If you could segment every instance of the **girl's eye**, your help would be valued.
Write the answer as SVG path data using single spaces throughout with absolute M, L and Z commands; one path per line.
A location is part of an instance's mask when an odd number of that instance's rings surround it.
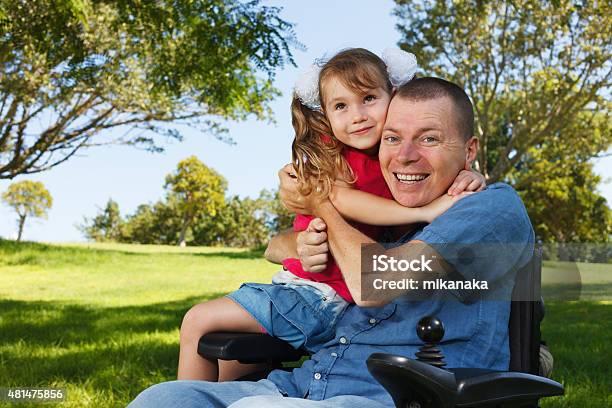
M 344 109 L 346 105 L 343 103 L 337 103 L 334 107 L 335 110 L 339 110 Z
M 377 98 L 373 95 L 368 95 L 364 97 L 364 102 L 371 102 L 375 100 Z

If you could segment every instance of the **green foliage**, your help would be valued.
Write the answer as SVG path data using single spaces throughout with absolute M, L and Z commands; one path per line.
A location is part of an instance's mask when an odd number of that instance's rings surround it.
M 181 217 L 177 217 L 176 204 L 172 197 L 168 197 L 166 201 L 161 200 L 151 205 L 147 204 L 143 204 L 139 206 L 134 214 L 128 216 L 122 228 L 122 236 L 116 241 L 148 244 L 159 244 L 174 245 L 178 242 L 182 221 Z
M 270 236 L 292 226 L 293 217 L 281 204 L 277 191 L 262 190 L 256 199 L 224 196 L 227 184 L 224 178 L 194 157 L 190 157 L 180 162 L 175 172 L 167 176 L 166 181 L 167 193 L 165 198 L 153 204 L 141 204 L 134 213 L 122 219 L 117 205 L 112 199 L 102 211 L 91 219 L 86 218 L 80 228 L 88 239 L 99 242 L 110 241 L 146 244 L 163 244 L 170 245 L 178 243 L 185 245 L 242 247 L 258 248 L 265 245 Z
M 115 241 L 121 237 L 121 233 L 122 221 L 119 208 L 118 203 L 111 199 L 109 199 L 106 205 L 101 212 L 90 220 L 85 217 L 83 224 L 80 228 L 87 238 L 98 242 Z
M 227 182 L 222 176 L 199 161 L 194 155 L 178 163 L 177 170 L 166 177 L 165 186 L 176 201 L 177 216 L 183 220 L 179 237 L 179 244 L 184 247 L 187 230 L 199 213 L 213 217 L 216 216 L 219 209 L 225 205 L 225 192 L 227 188 Z
M 18 236 L 17 240 L 20 241 L 22 236 L 26 218 L 29 217 L 47 218 L 47 210 L 51 208 L 53 200 L 49 192 L 44 186 L 42 182 L 26 181 L 17 182 L 10 185 L 6 192 L 3 193 L 2 198 L 6 204 L 14 209 L 18 216 Z
M 226 204 L 219 212 L 216 217 L 204 215 L 200 220 L 194 229 L 193 234 L 194 241 L 202 243 L 204 245 L 218 245 L 234 247 L 247 247 L 254 248 L 259 247 L 265 244 L 269 236 L 269 231 L 260 216 L 263 204 L 260 200 L 248 198 L 241 199 L 237 196 L 233 196 L 228 199 Z
M 86 0 L 0 0 L 0 162 L 0 178 L 11 178 L 48 169 L 70 158 L 78 149 L 103 143 L 123 143 L 137 145 L 155 151 L 162 150 L 154 133 L 178 139 L 180 135 L 173 125 L 186 124 L 230 141 L 220 124 L 221 119 L 241 120 L 252 114 L 260 118 L 272 118 L 268 103 L 280 93 L 272 85 L 274 72 L 288 63 L 293 64 L 290 47 L 301 47 L 292 30 L 293 25 L 282 20 L 278 8 L 259 5 L 259 1 L 221 0 L 100 1 Z M 104 137 L 99 133 L 112 128 Z
M 612 229 L 612 214 L 604 198 L 598 194 L 596 190 L 601 178 L 593 173 L 593 166 L 589 159 L 602 148 L 598 144 L 601 139 L 596 132 L 590 131 L 584 132 L 578 115 L 563 132 L 572 137 L 570 142 L 560 137 L 548 140 L 528 150 L 520 166 L 512 170 L 508 177 L 523 199 L 534 225 L 537 235 L 545 242 L 571 243 L 588 242 L 608 242 Z
M 278 197 L 278 192 L 273 192 L 263 189 L 257 199 L 241 198 L 234 196 L 228 198 L 225 206 L 221 208 L 217 216 L 213 217 L 205 215 L 201 216 L 193 229 L 193 241 L 199 245 L 220 245 L 232 247 L 242 247 L 259 248 L 266 244 L 271 235 L 275 235 L 279 232 L 292 226 L 293 217 L 282 205 Z
M 286 230 L 292 228 L 295 215 L 287 210 L 283 205 L 280 199 L 279 192 L 278 190 L 273 191 L 263 190 L 260 194 L 260 198 L 265 204 L 265 212 L 268 216 L 266 219 L 266 223 L 271 231 L 274 235 Z
M 395 14 L 399 19 L 398 28 L 402 34 L 401 47 L 416 54 L 425 73 L 448 78 L 463 86 L 473 100 L 476 113 L 476 132 L 481 144 L 477 165 L 489 182 L 506 181 L 515 184 L 525 201 L 539 237 L 545 241 L 560 240 L 567 242 L 599 240 L 607 242 L 612 224 L 608 204 L 595 190 L 598 181 L 588 160 L 609 149 L 612 144 L 612 131 L 609 96 L 612 73 L 612 46 L 609 39 L 612 35 L 612 11 L 610 2 L 565 0 L 549 2 L 531 0 L 488 2 L 473 0 L 423 0 L 415 2 L 396 0 Z

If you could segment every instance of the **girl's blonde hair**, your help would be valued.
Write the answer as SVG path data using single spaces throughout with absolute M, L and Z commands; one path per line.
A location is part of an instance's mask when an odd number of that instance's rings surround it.
M 389 80 L 385 63 L 377 56 L 368 50 L 360 48 L 355 48 L 341 51 L 324 64 L 319 75 L 319 94 L 322 111 L 313 110 L 303 105 L 295 94 L 291 105 L 292 119 L 295 135 L 292 147 L 292 156 L 298 179 L 298 188 L 301 194 L 307 195 L 313 192 L 323 197 L 328 197 L 335 180 L 341 178 L 350 183 L 355 183 L 356 177 L 341 152 L 345 145 L 333 136 L 329 122 L 325 115 L 325 83 L 331 79 L 337 79 L 348 88 L 357 93 L 365 95 L 369 89 L 381 88 L 390 94 L 392 93 L 392 86 Z

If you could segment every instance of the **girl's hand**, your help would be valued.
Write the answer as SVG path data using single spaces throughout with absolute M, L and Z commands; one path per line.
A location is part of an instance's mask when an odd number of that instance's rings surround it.
M 452 196 L 445 194 L 441 196 L 435 200 L 425 206 L 421 207 L 421 209 L 423 212 L 423 217 L 426 222 L 430 223 L 436 218 L 448 210 L 455 203 L 461 199 L 473 193 L 474 192 L 463 192 L 457 195 Z
M 462 193 L 466 191 L 473 192 L 482 191 L 486 187 L 486 183 L 485 179 L 483 175 L 476 171 L 462 170 L 458 175 L 451 186 L 448 190 L 448 195 L 455 196 Z

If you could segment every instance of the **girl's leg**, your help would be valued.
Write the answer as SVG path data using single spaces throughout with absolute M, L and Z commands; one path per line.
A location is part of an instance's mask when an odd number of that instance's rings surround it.
M 197 354 L 197 347 L 199 339 L 203 334 L 220 331 L 254 332 L 260 333 L 260 325 L 253 317 L 234 301 L 226 297 L 222 297 L 214 300 L 198 304 L 190 309 L 184 316 L 180 331 L 180 349 L 178 369 L 178 380 L 196 380 L 219 381 L 219 367 L 217 361 L 203 358 Z M 245 370 L 244 374 L 262 369 L 261 365 L 247 365 L 251 366 L 237 371 L 241 372 Z M 236 362 L 227 368 L 235 368 Z M 224 375 L 224 380 L 228 377 Z
M 274 367 L 270 364 L 265 363 L 253 364 L 249 364 L 241 363 L 236 360 L 227 361 L 219 360 L 219 382 L 230 381 L 234 381 L 246 375 L 260 371 L 271 371 Z

